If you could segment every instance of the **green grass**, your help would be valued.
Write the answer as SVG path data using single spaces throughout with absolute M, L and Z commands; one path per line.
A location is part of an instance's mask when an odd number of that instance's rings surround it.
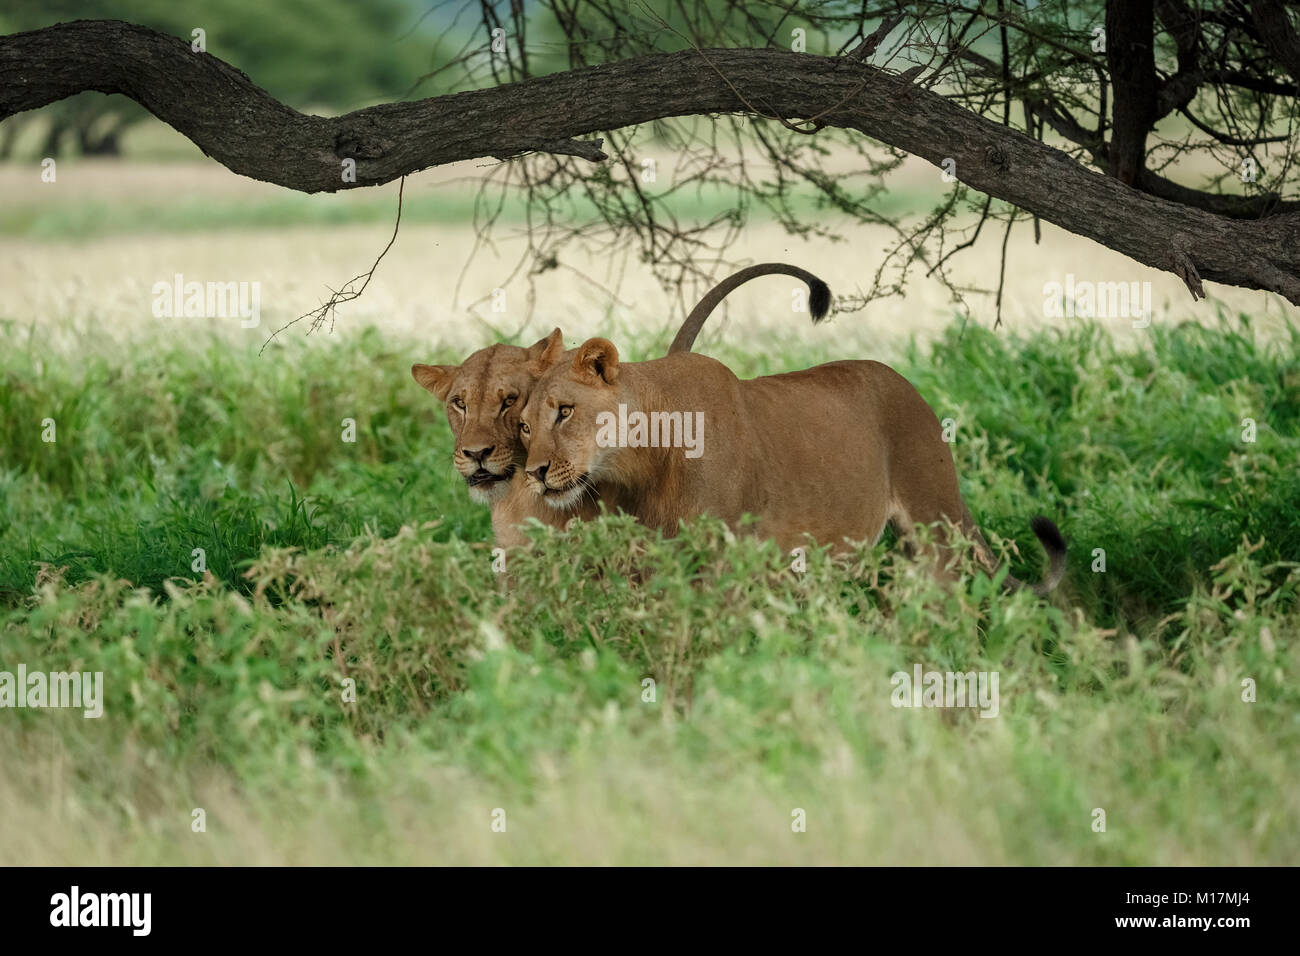
M 968 326 L 894 364 L 959 431 L 955 451 L 965 497 L 987 534 L 1020 544 L 1015 573 L 1040 573 L 1028 517 L 1051 514 L 1071 541 L 1070 574 L 1051 603 L 1004 593 L 978 574 L 944 590 L 885 545 L 836 562 L 814 552 L 802 576 L 771 545 L 732 536 L 707 519 L 666 541 L 619 517 L 537 534 L 534 553 L 512 559 L 510 592 L 492 572 L 487 510 L 469 502 L 449 463 L 450 435 L 437 405 L 409 379 L 409 351 L 373 332 L 245 354 L 215 343 L 92 357 L 51 354 L 26 331 L 7 326 L 0 365 L 0 669 L 104 671 L 105 717 L 32 710 L 0 712 L 0 862 L 805 862 L 1114 864 L 1294 862 L 1300 849 L 1300 695 L 1295 678 L 1300 617 L 1300 372 L 1296 338 L 1262 344 L 1244 319 L 1217 327 L 1152 327 L 1149 348 L 1125 352 L 1092 325 L 1020 339 Z M 929 669 L 1000 673 L 1000 714 L 892 708 L 890 674 L 920 663 Z M 710 349 L 744 376 L 840 357 L 792 335 L 767 347 Z M 658 350 L 650 340 L 625 343 L 631 358 Z M 793 809 L 807 811 L 807 833 L 790 832 Z M 342 419 L 356 419 L 357 442 L 341 442 Z M 1093 808 L 1107 810 L 1107 832 L 1092 832 Z M 57 442 L 42 442 L 42 419 L 56 419 Z M 1242 418 L 1256 420 L 1257 442 L 1242 442 Z M 207 833 L 190 830 L 195 807 L 207 812 Z M 207 575 L 192 571 L 193 549 L 205 549 Z M 507 833 L 490 829 L 495 808 L 507 812 Z M 356 681 L 356 703 L 341 700 L 344 677 Z M 1256 702 L 1242 702 L 1242 679 L 1255 681 Z

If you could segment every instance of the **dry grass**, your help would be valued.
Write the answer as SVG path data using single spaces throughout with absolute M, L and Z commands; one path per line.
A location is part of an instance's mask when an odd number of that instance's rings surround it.
M 5 288 L 4 318 L 59 327 L 79 340 L 184 340 L 196 322 L 220 327 L 219 320 L 153 320 L 150 286 L 179 272 L 190 279 L 261 282 L 263 319 L 259 329 L 243 330 L 233 321 L 223 333 L 255 341 L 312 308 L 343 282 L 367 268 L 389 238 L 390 224 L 228 231 L 174 235 L 116 235 L 85 241 L 47 241 L 0 237 L 0 287 Z M 492 246 L 475 250 L 469 225 L 407 225 L 364 296 L 341 311 L 338 320 L 357 328 L 371 324 L 396 337 L 468 349 L 505 336 L 541 336 L 558 324 L 572 341 L 616 329 L 667 334 L 681 320 L 681 308 L 640 263 L 570 252 L 558 269 L 536 276 L 531 298 L 525 268 L 516 272 L 525 244 L 505 226 Z M 1035 245 L 1029 230 L 1019 230 L 1010 243 L 1003 325 L 1019 331 L 1074 322 L 1043 317 L 1043 284 L 1069 274 L 1097 281 L 1150 281 L 1157 318 L 1214 322 L 1218 309 L 1251 314 L 1264 334 L 1295 310 L 1267 294 L 1212 286 L 1213 299 L 1194 305 L 1181 283 L 1170 274 L 1140 266 L 1096 244 L 1044 224 L 1042 243 Z M 719 337 L 747 337 L 752 331 L 832 336 L 845 353 L 891 358 L 910 337 L 928 342 L 953 319 L 954 305 L 940 283 L 917 272 L 905 297 L 879 302 L 860 312 L 836 315 L 827 331 L 808 332 L 789 310 L 789 284 L 772 278 L 736 292 L 701 340 L 705 346 Z M 57 185 L 41 185 L 27 166 L 0 166 L 0 195 L 29 196 L 33 189 L 47 189 L 52 204 L 165 195 L 209 198 L 213 204 L 275 196 L 284 190 L 235 176 L 216 164 L 137 165 L 83 162 L 62 164 Z M 799 240 L 770 223 L 751 227 L 730 253 L 735 262 L 783 260 L 813 268 L 842 296 L 864 290 L 890 237 L 882 230 L 856 228 L 848 241 Z M 956 259 L 955 275 L 962 286 L 994 289 L 999 265 L 997 236 Z M 419 174 L 408 183 L 408 196 L 481 172 L 481 165 L 464 164 Z M 991 325 L 995 313 L 992 295 L 970 295 L 974 322 Z M 1101 319 L 1121 344 L 1144 337 L 1125 319 Z M 900 181 L 917 189 L 928 180 L 920 166 L 906 169 Z M 488 298 L 496 287 L 506 288 L 506 312 L 492 313 Z

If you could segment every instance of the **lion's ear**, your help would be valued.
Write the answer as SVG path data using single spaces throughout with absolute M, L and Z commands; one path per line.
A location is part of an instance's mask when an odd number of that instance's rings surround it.
M 529 359 L 538 373 L 544 372 L 559 361 L 564 351 L 562 331 L 557 327 L 546 337 L 540 340 L 527 350 Z
M 574 371 L 591 375 L 613 385 L 617 378 L 619 357 L 617 348 L 609 340 L 597 337 L 590 339 L 579 348 L 573 364 Z
M 450 391 L 458 366 L 442 366 L 419 364 L 413 364 L 411 368 L 412 375 L 416 382 L 433 394 L 441 401 L 445 402 Z

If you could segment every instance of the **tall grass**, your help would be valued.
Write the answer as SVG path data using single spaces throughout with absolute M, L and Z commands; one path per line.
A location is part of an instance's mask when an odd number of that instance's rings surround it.
M 14 331 L 0 354 L 0 603 L 0 669 L 103 671 L 105 717 L 36 710 L 0 710 L 0 862 L 832 862 L 1195 863 L 1294 862 L 1300 847 L 1298 652 L 1300 381 L 1296 338 L 1261 343 L 1244 319 L 1216 329 L 1152 327 L 1149 349 L 1123 352 L 1094 326 L 1016 339 L 968 326 L 895 364 L 957 428 L 956 457 L 968 505 L 1021 575 L 1040 573 L 1028 517 L 1052 514 L 1071 542 L 1070 574 L 1051 603 L 1005 593 L 973 570 L 957 588 L 940 588 L 885 544 L 836 561 L 814 551 L 802 575 L 776 549 L 701 519 L 667 541 L 615 516 L 559 532 L 537 528 L 532 553 L 511 558 L 509 591 L 493 571 L 486 510 L 470 503 L 449 465 L 450 437 L 439 408 L 410 379 L 406 349 L 371 332 L 314 346 L 280 346 L 260 359 L 214 343 L 100 358 L 52 354 Z M 891 673 L 925 668 L 1000 673 L 1000 714 L 891 707 Z M 716 351 L 743 376 L 840 357 L 786 342 L 778 349 Z M 356 443 L 342 442 L 343 418 L 356 419 Z M 194 808 L 207 812 L 207 832 L 190 829 Z M 794 810 L 807 812 L 807 833 L 791 832 Z M 43 419 L 55 419 L 57 442 L 42 442 Z M 1256 442 L 1242 441 L 1243 418 L 1256 421 Z M 493 810 L 505 811 L 507 832 L 492 831 Z M 1094 809 L 1106 810 L 1106 832 L 1093 831 Z

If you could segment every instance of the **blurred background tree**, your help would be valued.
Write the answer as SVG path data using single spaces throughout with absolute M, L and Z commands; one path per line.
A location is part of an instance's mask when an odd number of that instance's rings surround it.
M 204 29 L 206 49 L 245 72 L 259 86 L 294 108 L 344 112 L 377 102 L 401 98 L 411 87 L 413 78 L 427 73 L 441 49 L 429 21 L 416 29 L 419 11 L 406 0 L 275 0 L 208 0 L 197 6 L 166 0 L 8 0 L 0 10 L 0 33 L 25 31 L 76 19 L 120 19 L 140 24 L 189 40 L 196 28 Z M 120 155 L 122 133 L 149 114 L 126 97 L 84 93 L 50 106 L 45 112 L 49 123 L 40 155 Z M 11 118 L 0 131 L 0 158 L 7 158 L 17 137 L 18 122 L 26 117 Z

